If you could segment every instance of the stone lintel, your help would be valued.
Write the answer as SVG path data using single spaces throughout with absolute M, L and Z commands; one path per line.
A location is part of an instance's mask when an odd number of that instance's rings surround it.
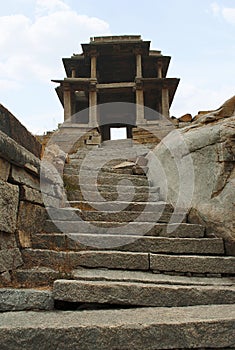
M 109 83 L 101 84 L 97 84 L 97 88 L 100 89 L 105 89 L 122 88 L 131 88 L 135 87 L 135 82 L 121 82 L 119 83 Z

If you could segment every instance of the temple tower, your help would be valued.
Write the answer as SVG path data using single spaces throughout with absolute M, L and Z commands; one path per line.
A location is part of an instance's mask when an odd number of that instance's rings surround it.
M 68 120 L 71 116 L 75 116 L 73 118 L 80 127 L 93 127 L 98 129 L 102 136 L 102 140 L 106 140 L 110 138 L 110 127 L 122 127 L 126 125 L 127 131 L 127 137 L 132 137 L 132 127 L 144 126 L 152 122 L 156 119 L 156 114 L 146 113 L 144 106 L 148 107 L 153 110 L 169 118 L 169 110 L 173 100 L 179 81 L 177 78 L 166 78 L 171 57 L 162 55 L 160 51 L 150 50 L 150 41 L 143 41 L 139 35 L 132 35 L 128 36 L 117 36 L 95 37 L 90 39 L 90 43 L 82 44 L 82 54 L 75 54 L 70 58 L 63 58 L 63 62 L 67 77 L 62 80 L 54 80 L 52 81 L 61 84 L 55 89 L 64 108 L 64 121 Z M 113 102 L 125 102 L 134 104 L 129 111 L 128 116 L 125 110 L 125 115 L 100 109 L 99 106 Z M 80 115 L 77 119 L 75 115 Z

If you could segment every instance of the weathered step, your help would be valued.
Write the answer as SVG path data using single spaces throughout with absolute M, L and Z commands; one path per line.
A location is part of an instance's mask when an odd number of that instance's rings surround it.
M 134 222 L 164 223 L 168 223 L 172 216 L 172 210 L 158 210 L 146 211 L 146 209 L 143 211 L 124 210 L 116 211 L 112 211 L 106 210 L 102 211 L 90 210 L 85 210 L 66 208 L 61 209 L 48 209 L 48 213 L 50 214 L 50 218 L 55 222 L 58 221 L 66 221 L 70 223 L 76 229 L 77 224 L 82 221 L 101 221 L 123 223 Z M 187 213 L 181 212 L 183 213 L 178 213 L 173 215 L 174 223 L 186 222 L 187 218 Z M 76 230 L 74 230 L 69 232 L 80 232 Z
M 121 194 L 125 193 L 126 194 L 130 192 L 131 194 L 134 188 L 134 194 L 141 193 L 148 193 L 159 192 L 159 187 L 143 186 L 130 186 L 130 182 L 126 183 L 123 180 L 122 184 L 111 185 L 103 184 L 94 185 L 92 184 L 84 184 L 82 188 L 82 189 L 76 182 L 75 185 L 71 184 L 67 184 L 66 187 L 67 191 L 71 190 L 74 191 L 78 191 L 85 190 L 85 194 L 90 191 L 94 192 L 98 190 L 102 195 L 102 192 L 115 192 L 117 195 L 118 191 Z
M 97 171 L 95 172 L 102 171 L 113 172 L 128 173 L 132 174 L 132 169 L 137 160 L 137 157 L 131 160 L 131 161 L 125 158 L 119 159 L 115 159 L 111 160 L 105 159 L 105 163 L 102 158 L 102 162 L 90 162 L 83 159 L 73 159 L 67 164 L 65 164 L 64 169 L 64 173 L 70 174 L 69 173 L 71 172 L 72 174 L 74 170 L 79 172 L 81 169 L 85 171 Z M 142 164 L 148 165 L 147 164 L 147 158 L 146 161 L 142 161 L 141 165 Z
M 46 232 L 81 233 L 93 232 L 101 233 L 100 225 L 105 228 L 109 227 L 109 233 L 131 234 L 138 234 L 143 235 L 153 228 L 156 224 L 163 223 L 168 223 L 171 217 L 171 214 L 163 214 L 159 219 L 155 214 L 151 213 L 146 213 L 140 216 L 138 212 L 129 212 L 123 213 L 119 216 L 117 212 L 104 212 L 106 213 L 98 212 L 84 212 L 79 216 L 77 217 L 76 221 L 71 221 L 69 214 L 66 220 L 57 220 L 52 217 L 53 221 L 49 220 L 45 221 L 44 230 Z M 146 223 L 145 228 L 145 231 L 143 231 L 143 227 L 135 225 L 135 228 L 139 231 L 133 231 L 134 226 L 130 226 L 136 224 L 142 223 Z M 183 218 L 183 222 L 185 222 L 187 218 Z M 84 231 L 82 232 L 82 227 L 84 227 Z M 146 226 L 148 224 L 149 230 Z M 106 232 L 107 230 L 103 231 Z
M 159 254 L 150 254 L 150 269 L 154 271 L 167 272 L 195 273 L 212 274 L 226 274 L 235 275 L 235 257 L 225 256 L 221 257 L 217 256 L 190 256 L 192 255 L 185 256 L 183 255 L 179 256 L 175 256 Z
M 54 307 L 54 300 L 51 291 L 49 290 L 25 289 L 27 288 L 22 289 L 8 288 L 0 288 L 0 312 L 12 311 L 31 310 L 52 310 Z
M 68 218 L 71 220 L 76 220 L 82 213 L 86 211 L 99 212 L 119 212 L 124 212 L 128 211 L 137 212 L 141 212 L 144 210 L 148 212 L 156 213 L 156 214 L 160 213 L 172 214 L 174 210 L 173 206 L 170 204 L 162 202 L 134 202 L 118 201 L 112 202 L 114 201 L 106 202 L 108 201 L 100 202 L 96 202 L 79 201 L 72 203 L 74 207 L 57 208 L 48 208 L 47 210 L 50 216 L 57 220 L 67 220 Z
M 122 150 L 125 152 L 115 151 L 108 151 L 108 152 L 98 149 L 100 150 L 93 150 L 90 152 L 86 153 L 82 153 L 71 155 L 69 157 L 69 163 L 64 166 L 68 166 L 71 165 L 80 166 L 82 163 L 84 167 L 88 166 L 95 168 L 99 165 L 99 168 L 105 166 L 114 166 L 121 163 L 125 161 L 129 161 L 130 159 L 134 160 L 135 159 L 139 156 L 145 155 L 147 153 L 140 152 L 136 152 L 136 150 L 130 151 L 129 149 L 125 150 Z
M 172 205 L 170 204 L 158 201 L 159 202 L 149 202 L 151 201 L 145 202 L 137 202 L 131 201 L 133 202 L 120 201 L 116 200 L 118 201 L 108 201 L 98 202 L 88 201 L 90 202 L 84 201 L 78 201 L 71 203 L 72 208 L 77 208 L 81 210 L 87 210 L 91 211 L 94 210 L 103 211 L 101 210 L 108 211 L 118 211 L 122 210 L 129 211 L 141 211 L 146 210 L 156 212 L 162 212 L 160 211 L 168 212 L 172 213 L 174 209 Z
M 123 158 L 127 159 L 131 157 L 132 158 L 136 156 L 145 156 L 148 151 L 149 150 L 145 147 L 146 148 L 142 148 L 134 146 L 133 147 L 119 148 L 120 147 L 112 148 L 96 148 L 92 149 L 88 152 L 79 154 L 78 153 L 79 157 L 88 157 L 92 159 L 102 158 L 102 156 L 105 160 L 108 156 L 111 159 L 123 159 Z M 71 158 L 77 158 L 77 154 L 74 154 Z
M 126 139 L 114 140 L 107 140 L 102 142 L 101 147 L 104 148 L 110 148 L 114 147 L 116 149 L 118 147 L 132 147 L 133 145 L 133 140 L 130 138 Z M 139 147 L 141 147 L 140 145 Z
M 53 223 L 51 220 L 47 220 L 45 227 L 45 232 L 49 233 L 53 233 L 60 232 L 59 227 L 61 228 L 63 233 L 72 233 L 81 232 L 85 233 L 110 234 L 119 234 L 156 236 L 166 237 L 193 238 L 203 238 L 205 233 L 205 229 L 202 225 L 184 223 L 176 224 L 155 223 L 143 222 L 131 222 L 126 225 L 116 222 L 109 222 L 95 221 L 88 223 L 82 221 L 75 225 L 70 222 L 65 222 L 61 221 Z M 59 223 L 58 227 L 54 224 Z
M 45 267 L 36 267 L 38 268 L 24 269 L 17 269 L 14 273 L 14 286 L 21 288 L 30 288 L 46 286 L 51 286 L 56 279 L 73 279 L 95 281 L 97 280 L 102 281 L 113 281 L 132 282 L 149 283 L 175 285 L 206 285 L 235 286 L 235 277 L 203 277 L 173 276 L 165 274 L 155 274 L 150 271 L 141 272 L 143 271 L 119 270 L 112 270 L 101 268 L 93 269 L 85 268 L 81 268 L 73 270 L 69 273 L 60 271 Z
M 164 285 L 148 283 L 132 282 L 97 281 L 65 280 L 60 279 L 54 282 L 53 291 L 53 295 L 55 300 L 70 302 L 83 303 L 112 304 L 119 305 L 149 306 L 166 307 L 191 306 L 198 305 L 221 304 L 235 304 L 235 287 L 225 286 L 190 286 Z
M 78 222 L 82 220 L 87 221 L 98 221 L 117 222 L 126 223 L 134 221 L 139 222 L 168 223 L 172 216 L 172 212 L 150 211 L 146 212 L 146 211 L 141 212 L 137 211 L 126 211 L 124 210 L 119 212 L 117 211 L 91 211 L 93 210 L 87 211 L 83 210 L 81 211 L 77 210 L 76 214 L 77 217 L 73 219 L 69 217 L 71 217 L 72 212 L 70 209 L 70 213 L 67 213 L 68 220 L 74 220 L 74 223 Z M 183 215 L 179 214 L 174 216 L 174 222 L 186 222 L 187 218 L 181 216 Z M 53 220 L 56 220 L 56 218 L 53 217 Z M 74 231 L 77 232 L 79 231 Z
M 65 168 L 71 166 L 76 166 L 80 167 L 82 165 L 81 164 L 86 167 L 86 166 L 95 169 L 100 169 L 100 165 L 103 167 L 112 167 L 122 163 L 123 162 L 128 161 L 128 158 L 119 154 L 120 155 L 116 158 L 117 159 L 113 158 L 111 160 L 101 156 L 100 159 L 98 154 L 95 158 L 102 161 L 100 162 L 91 162 L 93 163 L 86 161 L 85 157 L 86 159 L 87 155 L 89 160 L 90 159 L 90 155 L 88 153 L 82 154 L 78 153 L 80 154 L 75 155 L 74 154 L 72 159 L 70 155 L 69 158 L 69 163 L 65 164 Z M 105 159 L 105 163 L 104 161 Z
M 40 313 L 31 311 L 27 312 L 12 312 L 0 314 L 1 350 L 19 350 L 19 343 L 21 349 L 28 350 L 85 350 L 89 349 L 102 350 L 125 350 L 131 348 L 136 350 L 171 349 L 217 349 L 234 348 L 235 305 L 205 305 L 201 306 L 179 307 L 168 308 L 164 307 L 158 308 L 154 307 L 111 310 L 69 311 L 54 311 Z
M 149 269 L 149 254 L 144 253 L 113 251 L 85 251 L 75 252 L 69 251 L 67 252 L 61 251 L 34 249 L 29 248 L 22 250 L 22 255 L 25 263 L 25 267 L 42 266 L 58 269 L 63 272 L 69 271 L 77 267 L 102 268 L 134 270 L 140 270 L 145 271 Z
M 77 269 L 72 271 L 71 278 L 76 280 L 91 281 L 105 281 L 128 282 L 150 283 L 155 284 L 180 285 L 185 285 L 189 286 L 191 285 L 224 286 L 231 286 L 235 287 L 235 277 L 220 277 L 216 278 L 208 277 L 199 277 L 177 276 L 172 276 L 164 274 L 155 274 L 150 272 L 134 271 L 111 270 L 105 269 Z
M 126 182 L 127 182 L 129 186 L 131 182 L 133 184 L 131 185 L 140 186 L 149 186 L 151 185 L 147 178 L 144 176 L 129 175 L 112 173 L 95 177 L 96 176 L 90 176 L 89 177 L 87 173 L 82 174 L 82 172 L 78 175 L 66 175 L 66 173 L 63 177 L 64 179 L 64 183 L 69 186 L 73 186 L 74 187 L 79 186 L 79 184 L 83 184 L 88 186 L 96 184 L 114 185 L 114 186 L 121 182 L 125 181 Z
M 70 156 L 71 159 L 75 158 L 76 159 L 79 157 L 87 157 L 95 159 L 99 157 L 103 157 L 107 158 L 107 156 L 112 159 L 132 158 L 136 156 L 146 155 L 147 151 L 148 153 L 148 148 L 144 147 L 139 147 L 141 146 L 134 144 L 136 145 L 134 145 L 130 147 L 106 147 L 102 148 L 102 147 L 97 148 L 93 148 L 90 150 L 86 152 L 80 152 L 80 151 L 76 154 Z
M 17 286 L 22 287 L 28 287 L 26 288 L 37 286 L 51 286 L 54 281 L 55 280 L 61 278 L 66 278 L 68 274 L 61 272 L 63 271 L 54 270 L 48 267 L 34 267 L 30 269 L 17 268 L 15 272 L 14 270 L 14 282 Z
M 78 166 L 79 165 L 74 165 L 70 164 L 70 165 L 65 167 L 64 170 L 63 174 L 68 175 L 79 175 L 81 168 L 84 174 L 84 170 L 85 171 L 88 173 L 86 174 L 92 176 L 96 176 L 101 173 L 103 174 L 103 175 L 112 173 L 117 174 L 121 174 L 132 175 L 133 173 L 132 168 L 134 164 L 131 166 L 124 168 L 116 169 L 111 167 L 105 166 L 101 168 L 98 165 L 96 168 L 94 164 L 93 164 L 82 166 L 82 168 Z
M 106 192 L 102 191 L 96 192 L 98 191 L 86 191 L 85 194 L 86 198 L 87 198 L 92 202 L 99 201 L 103 202 L 104 201 L 115 201 L 117 200 L 119 195 L 119 200 L 126 200 L 126 190 L 121 193 L 117 194 L 116 190 L 118 189 L 114 188 L 113 191 Z M 155 192 L 144 191 L 142 192 L 135 193 L 133 196 L 132 202 L 145 202 L 149 201 L 152 202 L 156 202 L 160 200 L 160 189 L 156 188 Z M 78 190 L 70 191 L 68 189 L 67 194 L 68 200 L 70 201 L 70 205 L 76 207 L 77 202 L 84 201 L 84 195 L 83 195 L 81 190 Z
M 83 250 L 91 250 L 98 249 L 105 250 L 109 249 L 122 251 L 141 252 L 163 253 L 184 254 L 224 254 L 224 249 L 223 240 L 218 238 L 205 238 L 201 239 L 193 238 L 168 238 L 144 236 L 124 235 L 94 234 L 74 234 L 72 233 L 67 235 L 61 234 L 54 235 L 46 234 L 40 234 L 36 235 L 32 238 L 33 242 L 33 247 L 38 249 L 67 250 L 74 250 L 78 251 Z

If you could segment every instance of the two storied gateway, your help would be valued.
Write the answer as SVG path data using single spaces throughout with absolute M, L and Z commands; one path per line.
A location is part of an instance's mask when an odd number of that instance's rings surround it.
M 60 85 L 55 89 L 64 108 L 64 121 L 68 120 L 72 116 L 78 125 L 99 128 L 103 139 L 110 139 L 110 127 L 127 126 L 127 138 L 132 136 L 132 127 L 148 124 L 155 121 L 157 113 L 169 118 L 169 109 L 172 103 L 178 84 L 180 79 L 166 77 L 170 60 L 170 56 L 163 56 L 160 51 L 150 50 L 150 41 L 143 41 L 139 35 L 113 36 L 91 38 L 90 43 L 82 45 L 83 53 L 75 54 L 70 58 L 62 58 L 67 77 L 63 80 L 52 80 Z M 128 111 L 116 111 L 111 108 L 102 109 L 101 105 L 114 102 L 122 102 L 130 104 Z M 151 110 L 158 112 L 151 114 Z

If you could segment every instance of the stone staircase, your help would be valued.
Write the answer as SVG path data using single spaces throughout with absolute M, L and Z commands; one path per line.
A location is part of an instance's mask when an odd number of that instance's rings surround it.
M 47 221 L 43 233 L 35 232 L 32 236 L 32 247 L 23 250 L 24 267 L 16 271 L 15 279 L 22 287 L 41 288 L 49 287 L 49 299 L 53 301 L 55 311 L 45 312 L 39 316 L 37 312 L 27 313 L 28 320 L 23 328 L 19 326 L 25 311 L 19 312 L 18 317 L 14 322 L 11 313 L 3 319 L 8 329 L 4 349 L 16 349 L 13 344 L 13 334 L 16 334 L 23 349 L 126 349 L 130 346 L 134 349 L 235 349 L 235 257 L 225 255 L 223 238 L 207 237 L 204 226 L 187 223 L 187 214 L 182 222 L 177 224 L 177 215 L 174 223 L 169 223 L 174 211 L 173 205 L 161 201 L 159 188 L 153 187 L 141 167 L 147 172 L 147 165 L 143 157 L 146 153 L 146 148 L 133 144 L 130 140 L 105 142 L 101 148 L 85 150 L 71 156 L 70 163 L 64 167 L 64 180 L 67 193 L 67 202 L 64 208 L 49 208 Z M 33 341 L 29 346 L 26 334 L 30 328 L 34 340 L 40 335 L 40 347 Z M 39 332 L 40 322 L 43 322 L 44 331 Z M 64 339 L 59 344 L 56 332 Z

